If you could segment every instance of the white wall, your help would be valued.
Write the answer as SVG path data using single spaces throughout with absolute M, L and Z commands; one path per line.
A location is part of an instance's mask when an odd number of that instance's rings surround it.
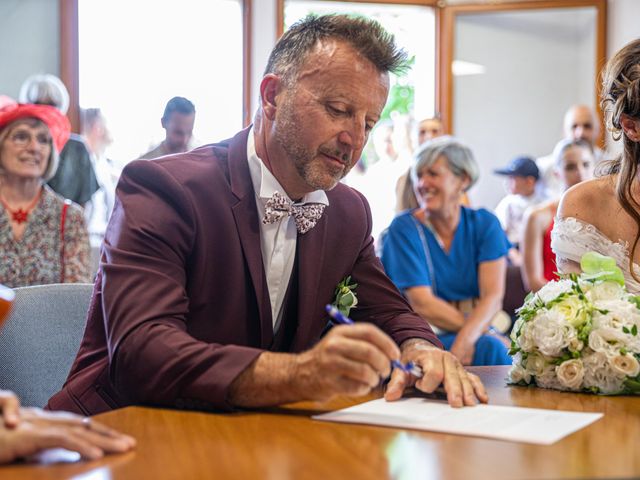
M 0 61 L 2 65 L 0 69 L 0 93 L 16 98 L 22 83 L 29 75 L 36 73 L 51 73 L 59 76 L 59 23 L 58 1 L 50 0 L 0 0 Z
M 640 19 L 640 0 L 608 0 L 607 43 L 607 57 L 610 58 L 621 48 L 629 42 L 640 37 L 640 27 L 637 20 Z M 622 149 L 621 142 L 614 142 L 608 133 L 606 137 L 607 148 L 611 156 L 619 153 Z
M 562 118 L 568 107 L 575 103 L 594 104 L 594 35 L 583 35 L 581 27 L 590 16 L 592 26 L 596 10 L 579 13 L 566 10 L 554 10 L 464 15 L 458 17 L 456 25 L 456 44 L 455 59 L 480 64 L 486 68 L 485 74 L 454 77 L 454 117 L 453 133 L 470 145 L 475 154 L 481 169 L 480 181 L 470 192 L 472 204 L 492 209 L 504 195 L 504 178 L 493 173 L 494 169 L 504 166 L 515 156 L 526 155 L 536 158 L 548 154 L 562 135 Z M 575 55 L 585 49 L 587 55 Z M 569 24 L 573 24 L 572 28 L 559 28 Z

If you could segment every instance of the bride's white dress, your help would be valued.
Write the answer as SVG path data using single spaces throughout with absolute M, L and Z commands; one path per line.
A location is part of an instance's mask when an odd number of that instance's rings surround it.
M 619 239 L 615 243 L 592 225 L 572 217 L 558 219 L 556 217 L 551 235 L 551 247 L 556 256 L 556 260 L 559 272 L 563 272 L 563 267 L 570 262 L 574 262 L 579 265 L 580 259 L 585 252 L 593 251 L 614 258 L 624 274 L 627 290 L 635 295 L 640 294 L 640 283 L 633 279 L 629 270 L 629 248 L 628 243 Z M 640 266 L 634 262 L 634 273 L 640 276 Z

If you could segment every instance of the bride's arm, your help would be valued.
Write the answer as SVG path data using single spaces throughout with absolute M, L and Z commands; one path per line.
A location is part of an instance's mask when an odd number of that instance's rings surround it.
M 559 273 L 565 273 L 563 274 L 571 273 L 575 273 L 579 274 L 583 272 L 582 271 L 578 262 L 556 255 L 556 263 Z
M 587 223 L 594 224 L 593 213 L 598 202 L 594 202 L 593 193 L 597 186 L 596 180 L 590 180 L 579 184 L 572 187 L 563 194 L 559 203 L 556 215 L 556 220 L 552 234 L 552 246 L 553 250 L 556 255 L 556 264 L 560 273 L 582 273 L 578 259 L 586 252 L 582 251 L 572 251 L 570 248 L 557 250 L 554 239 L 559 222 L 570 217 L 582 222 Z M 574 258 L 567 258 L 570 256 Z

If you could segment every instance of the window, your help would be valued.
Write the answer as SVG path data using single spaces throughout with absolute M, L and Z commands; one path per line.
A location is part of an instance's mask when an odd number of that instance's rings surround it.
M 226 138 L 243 127 L 243 20 L 241 0 L 220 0 L 204 2 L 200 0 L 163 1 L 153 0 L 78 0 L 79 50 L 79 103 L 82 108 L 100 107 L 106 118 L 114 141 L 107 152 L 108 157 L 121 164 L 136 158 L 164 139 L 160 121 L 166 102 L 174 96 L 185 96 L 196 105 L 194 142 L 202 144 Z
M 412 67 L 406 75 L 400 77 L 394 76 L 391 80 L 391 89 L 387 105 L 382 119 L 389 119 L 392 112 L 395 112 L 417 118 L 431 117 L 435 113 L 435 17 L 433 8 L 421 6 L 374 3 L 345 2 L 310 0 L 287 0 L 285 4 L 284 18 L 285 30 L 296 21 L 311 13 L 318 14 L 327 14 L 334 13 L 360 15 L 375 19 L 388 31 L 395 35 L 397 44 L 407 51 L 411 60 Z
M 403 76 L 391 75 L 389 96 L 381 120 L 371 135 L 360 162 L 345 179 L 345 182 L 362 192 L 367 198 L 371 207 L 373 220 L 372 234 L 376 239 L 381 231 L 389 225 L 395 213 L 396 187 L 397 180 L 408 170 L 416 140 L 414 133 L 414 121 L 432 117 L 435 113 L 435 14 L 432 7 L 414 5 L 306 0 L 286 0 L 284 12 L 284 29 L 310 13 L 319 14 L 335 13 L 365 16 L 376 20 L 389 32 L 395 35 L 396 43 L 407 51 L 412 68 Z

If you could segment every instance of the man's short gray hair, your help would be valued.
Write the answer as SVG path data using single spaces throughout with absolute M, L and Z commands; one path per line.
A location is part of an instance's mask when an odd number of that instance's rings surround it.
M 455 175 L 462 178 L 466 176 L 469 180 L 469 184 L 465 190 L 467 190 L 475 184 L 479 177 L 479 168 L 477 163 L 470 148 L 462 143 L 457 139 L 451 136 L 442 136 L 426 142 L 422 145 L 414 155 L 415 163 L 411 170 L 411 176 L 413 183 L 417 185 L 418 173 L 426 167 L 433 165 L 441 156 L 446 159 L 448 166 Z
M 364 57 L 370 61 L 381 73 L 402 73 L 408 68 L 406 52 L 396 46 L 394 36 L 385 31 L 383 27 L 376 21 L 368 18 L 333 14 L 320 16 L 310 15 L 292 25 L 277 42 L 271 53 L 265 70 L 265 74 L 273 73 L 281 76 L 286 85 L 294 81 L 309 52 L 322 40 L 333 39 L 345 41 Z

